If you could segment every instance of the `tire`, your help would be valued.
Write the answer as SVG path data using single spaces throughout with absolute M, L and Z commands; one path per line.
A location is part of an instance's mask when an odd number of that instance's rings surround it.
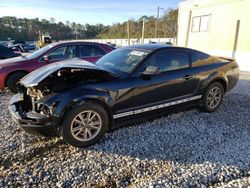
M 202 107 L 205 112 L 213 112 L 217 110 L 220 106 L 223 100 L 224 92 L 224 88 L 221 83 L 218 82 L 214 82 L 210 84 L 206 90 L 202 98 Z
M 6 84 L 9 89 L 12 93 L 17 93 L 17 89 L 16 84 L 19 80 L 27 74 L 28 73 L 22 72 L 18 72 L 11 74 L 8 78 Z
M 82 148 L 90 145 L 94 144 L 100 140 L 108 130 L 108 123 L 109 125 L 108 115 L 104 108 L 100 105 L 96 103 L 91 102 L 87 102 L 81 106 L 75 108 L 70 110 L 67 112 L 65 117 L 60 128 L 60 132 L 65 142 L 73 146 Z M 99 120 L 100 124 L 95 124 L 94 126 L 93 122 L 99 123 L 98 122 Z M 89 119 L 88 117 L 89 114 Z

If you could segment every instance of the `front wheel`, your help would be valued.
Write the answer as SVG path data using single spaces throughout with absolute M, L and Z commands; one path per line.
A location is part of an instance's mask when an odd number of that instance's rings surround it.
M 213 82 L 215 83 L 210 84 L 204 94 L 202 100 L 202 106 L 204 111 L 209 112 L 213 112 L 217 110 L 221 104 L 223 99 L 224 93 L 224 89 L 221 83 L 217 82 Z
M 85 147 L 93 144 L 99 141 L 101 138 L 106 132 L 108 128 L 108 117 L 107 113 L 104 108 L 100 105 L 92 102 L 86 102 L 84 105 L 77 108 L 75 108 L 67 112 L 66 116 L 62 124 L 61 129 L 61 133 L 65 142 L 66 142 L 71 145 L 77 147 Z
M 27 73 L 23 72 L 16 72 L 12 74 L 11 74 L 7 80 L 6 84 L 9 89 L 12 93 L 17 93 L 18 91 L 17 92 L 17 88 L 16 84 L 20 81 L 19 80 L 24 77 Z

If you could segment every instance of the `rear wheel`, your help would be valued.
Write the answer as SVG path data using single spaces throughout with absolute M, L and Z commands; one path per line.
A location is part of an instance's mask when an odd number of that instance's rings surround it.
M 76 147 L 83 147 L 91 145 L 99 141 L 102 136 L 106 133 L 108 126 L 108 117 L 107 113 L 104 108 L 100 105 L 92 102 L 86 102 L 84 105 L 77 108 L 75 108 L 67 112 L 66 116 L 62 124 L 61 129 L 61 133 L 63 137 L 64 140 L 69 144 Z
M 18 72 L 11 74 L 8 78 L 6 84 L 9 89 L 12 93 L 17 93 L 17 89 L 16 85 L 22 77 L 23 77 L 28 73 L 22 72 Z
M 221 104 L 223 99 L 224 93 L 224 89 L 221 83 L 217 82 L 213 82 L 215 83 L 210 84 L 207 89 L 203 96 L 202 100 L 202 104 L 203 108 L 206 112 L 213 112 L 217 110 Z

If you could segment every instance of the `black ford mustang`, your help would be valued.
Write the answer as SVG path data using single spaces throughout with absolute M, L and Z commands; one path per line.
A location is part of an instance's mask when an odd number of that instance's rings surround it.
M 202 52 L 186 48 L 176 47 L 169 47 L 161 45 L 140 45 L 127 47 L 117 49 L 101 58 L 96 64 L 89 63 L 85 61 L 74 59 L 49 65 L 41 68 L 31 73 L 22 79 L 18 89 L 20 92 L 11 99 L 9 107 L 10 112 L 14 120 L 26 131 L 46 136 L 61 135 L 66 142 L 74 146 L 81 147 L 87 146 L 95 143 L 108 131 L 131 120 L 142 119 L 166 113 L 171 109 L 181 107 L 188 105 L 198 105 L 204 110 L 208 112 L 213 112 L 220 106 L 224 94 L 235 86 L 239 78 L 239 69 L 235 60 L 228 58 L 217 57 L 211 56 Z

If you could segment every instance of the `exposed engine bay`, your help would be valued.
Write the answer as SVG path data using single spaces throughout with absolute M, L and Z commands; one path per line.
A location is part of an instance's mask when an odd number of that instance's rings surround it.
M 78 85 L 82 85 L 84 84 L 97 82 L 109 80 L 113 77 L 105 72 L 104 71 L 96 70 L 90 70 L 71 68 L 63 68 L 59 70 L 50 75 L 42 81 L 36 86 L 27 88 L 27 94 L 32 97 L 37 97 L 35 98 L 40 99 L 49 94 L 53 92 L 57 92 L 63 89 L 74 87 Z
M 26 103 L 25 105 L 26 111 L 31 111 L 29 110 L 36 112 L 46 114 L 45 112 L 49 110 L 37 103 L 40 99 L 44 98 L 44 97 L 57 92 L 60 92 L 60 90 L 68 89 L 80 85 L 91 83 L 107 81 L 107 80 L 114 79 L 114 76 L 111 75 L 104 71 L 100 70 L 89 69 L 79 68 L 70 68 L 66 67 L 68 68 L 62 68 L 49 75 L 35 86 L 30 87 L 26 88 L 23 86 L 20 87 L 20 89 L 24 95 L 24 98 L 26 98 Z

